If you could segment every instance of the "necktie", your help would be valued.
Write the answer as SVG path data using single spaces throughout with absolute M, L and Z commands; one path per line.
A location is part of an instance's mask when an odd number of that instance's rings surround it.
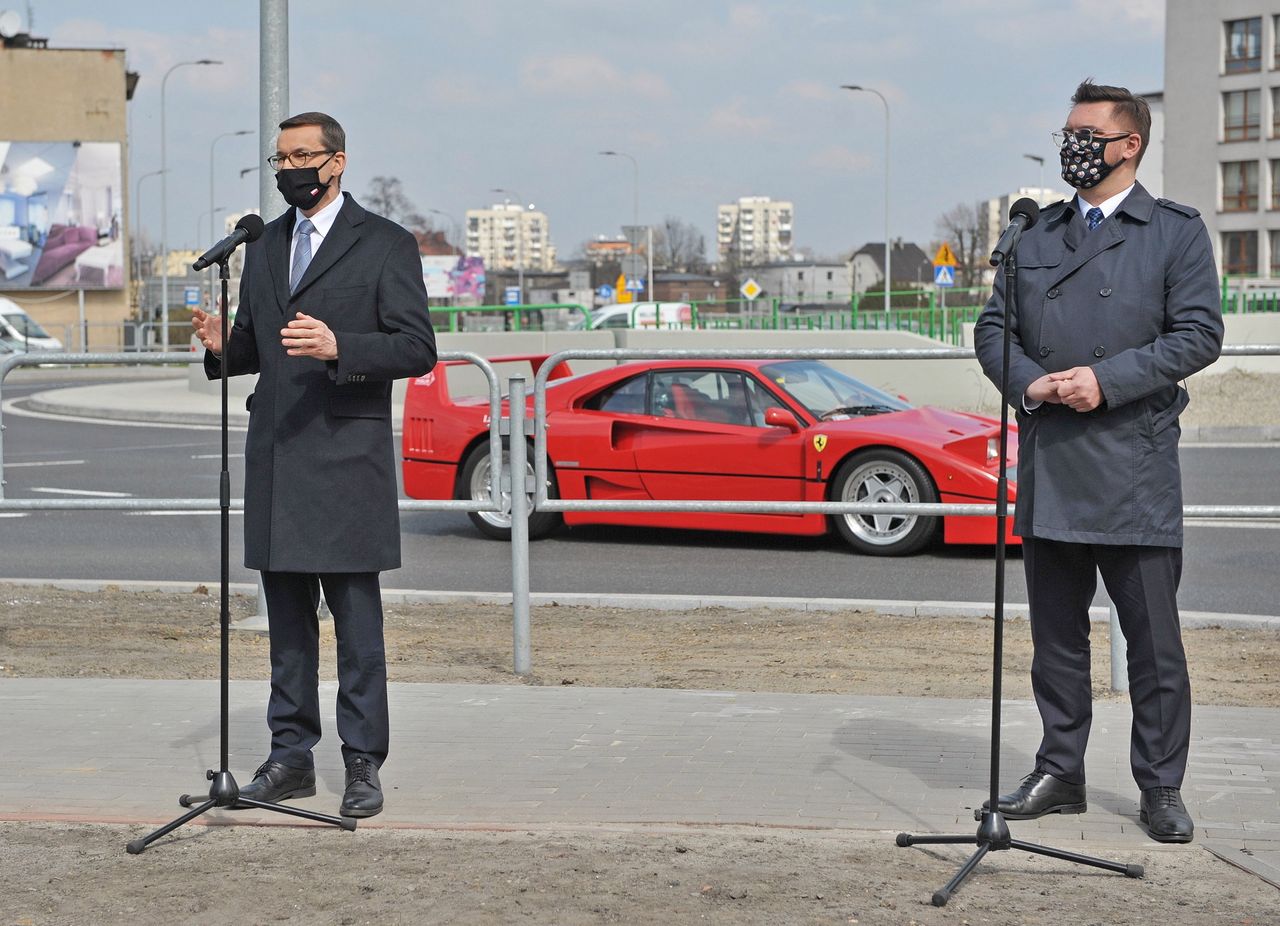
M 295 291 L 307 268 L 312 258 L 311 233 L 315 231 L 315 227 L 309 219 L 303 218 L 296 227 L 295 234 L 299 236 L 295 249 L 291 267 L 290 280 L 290 292 Z
M 1095 229 L 1101 224 L 1104 219 L 1104 215 L 1101 209 L 1097 207 L 1092 207 L 1086 213 L 1086 218 L 1088 225 L 1088 229 L 1091 231 Z

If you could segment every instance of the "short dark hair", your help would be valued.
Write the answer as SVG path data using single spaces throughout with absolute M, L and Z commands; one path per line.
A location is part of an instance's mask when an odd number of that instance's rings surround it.
M 1096 84 L 1090 79 L 1086 79 L 1080 83 L 1071 99 L 1072 104 L 1108 102 L 1113 104 L 1113 114 L 1121 121 L 1127 124 L 1131 131 L 1139 135 L 1141 140 L 1141 146 L 1135 158 L 1135 168 L 1139 165 L 1148 148 L 1152 118 L 1149 104 L 1144 98 L 1134 95 L 1128 88 Z
M 308 126 L 318 126 L 321 130 L 323 141 L 327 149 L 334 152 L 345 151 L 345 132 L 342 127 L 333 117 L 321 112 L 312 111 L 298 114 L 290 117 L 278 124 L 280 130 Z

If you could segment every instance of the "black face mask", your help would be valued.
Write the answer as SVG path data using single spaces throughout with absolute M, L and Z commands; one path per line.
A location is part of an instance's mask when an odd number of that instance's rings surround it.
M 1071 186 L 1078 189 L 1089 189 L 1098 185 L 1116 168 L 1123 162 L 1123 158 L 1114 164 L 1107 164 L 1104 155 L 1107 142 L 1127 136 L 1094 138 L 1088 145 L 1067 142 L 1060 148 L 1061 173 L 1062 179 Z
M 304 211 L 311 209 L 320 202 L 333 178 L 328 181 L 320 181 L 318 169 L 334 157 L 331 155 L 317 167 L 289 168 L 279 170 L 276 175 L 277 188 L 287 203 Z

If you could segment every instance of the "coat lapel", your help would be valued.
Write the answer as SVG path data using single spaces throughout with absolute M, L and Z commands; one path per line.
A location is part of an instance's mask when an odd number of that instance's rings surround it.
M 341 258 L 360 239 L 364 212 L 348 194 L 343 194 L 345 200 L 329 232 L 311 261 L 299 284 L 290 297 L 296 299 Z
M 1135 182 L 1135 187 L 1110 217 L 1094 231 L 1088 231 L 1075 200 L 1071 203 L 1067 227 L 1063 239 L 1067 253 L 1051 284 L 1056 285 L 1064 280 L 1095 256 L 1125 240 L 1124 223 L 1121 219 L 1121 214 L 1143 223 L 1149 222 L 1155 199 L 1140 184 Z
M 271 276 L 278 309 L 283 315 L 289 300 L 288 269 L 289 261 L 289 247 L 294 211 L 292 207 L 281 219 L 271 222 L 267 227 L 265 246 L 267 256 L 266 263 Z

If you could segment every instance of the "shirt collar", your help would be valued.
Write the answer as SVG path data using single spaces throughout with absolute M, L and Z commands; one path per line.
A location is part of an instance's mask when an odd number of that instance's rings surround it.
M 1110 217 L 1133 190 L 1137 183 L 1135 183 L 1096 206 L 1101 209 L 1104 219 Z M 1076 200 L 1081 216 L 1087 219 L 1087 213 L 1091 208 L 1095 208 L 1077 194 Z
M 321 238 L 327 237 L 345 200 L 344 196 L 340 194 L 330 203 L 309 218 Z M 294 229 L 305 216 L 295 206 Z

